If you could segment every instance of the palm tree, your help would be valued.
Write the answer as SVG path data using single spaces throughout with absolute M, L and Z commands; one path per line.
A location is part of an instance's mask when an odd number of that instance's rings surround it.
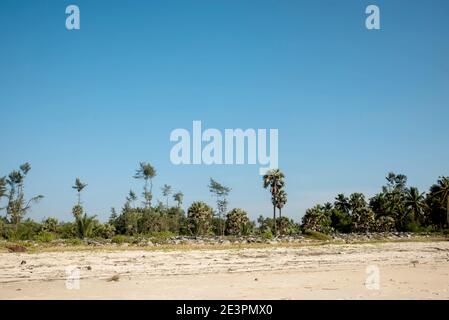
M 171 196 L 172 191 L 172 187 L 170 185 L 164 184 L 164 185 L 161 189 L 164 197 L 165 195 L 166 199 L 166 206 L 168 209 L 168 201 L 170 194 Z
M 408 189 L 407 188 L 405 199 L 405 206 L 408 211 L 408 212 L 412 214 L 412 219 L 415 223 L 416 218 L 420 217 L 422 215 L 424 207 L 425 207 L 424 201 L 425 197 L 424 198 L 424 193 L 419 193 L 418 189 L 416 187 L 412 187 Z
M 345 213 L 349 213 L 350 207 L 349 201 L 347 197 L 343 194 L 338 194 L 336 198 L 335 197 L 334 207 L 339 211 Z
M 77 220 L 76 218 L 77 229 L 78 233 L 81 238 L 86 238 L 91 236 L 95 222 L 95 220 L 96 216 L 90 216 L 92 217 L 87 216 L 87 214 L 82 215 L 84 216 L 80 216 Z
M 76 178 L 75 185 L 71 187 L 76 190 L 77 190 L 78 194 L 78 206 L 82 205 L 81 204 L 81 191 L 88 185 L 84 183 L 78 178 Z
M 141 162 L 138 169 L 136 171 L 136 175 L 135 173 L 134 178 L 139 179 L 143 179 L 145 182 L 144 189 L 144 193 L 143 193 L 145 200 L 145 208 L 147 208 L 151 206 L 152 193 L 152 189 L 153 185 L 152 180 L 157 174 L 156 170 L 155 169 L 151 164 L 147 163 Z M 150 184 L 150 189 L 148 192 L 148 181 Z
M 178 208 L 180 208 L 183 201 L 183 197 L 184 197 L 183 193 L 180 191 L 179 191 L 173 195 L 174 202 L 175 201 L 176 201 L 178 205 Z
M 276 197 L 276 207 L 278 208 L 279 212 L 279 219 L 281 223 L 282 221 L 282 217 L 281 213 L 282 209 L 285 205 L 287 202 L 287 194 L 282 188 L 278 193 Z M 282 236 L 282 227 L 280 231 L 280 232 Z
M 272 169 L 267 172 L 263 177 L 263 186 L 266 190 L 269 186 L 270 188 L 270 192 L 272 196 L 273 209 L 274 231 L 275 235 L 277 235 L 276 216 L 276 199 L 279 192 L 284 186 L 285 184 L 284 178 L 285 178 L 284 174 L 278 169 Z
M 242 209 L 238 208 L 235 208 L 228 212 L 226 216 L 226 230 L 227 234 L 232 235 L 242 235 L 250 221 L 248 217 L 247 216 L 247 212 Z
M 137 197 L 134 191 L 130 190 L 127 197 L 126 198 L 128 204 L 131 205 L 137 200 Z
M 432 185 L 431 190 L 431 194 L 432 192 L 435 196 L 440 198 L 441 205 L 444 206 L 444 202 L 446 205 L 446 217 L 448 225 L 449 225 L 449 177 L 440 177 L 436 184 Z
M 284 207 L 287 202 L 287 193 L 283 190 L 282 189 L 278 192 L 276 202 L 276 207 L 278 208 L 279 212 L 279 218 L 282 218 L 281 211 L 283 207 Z
M 207 234 L 209 230 L 210 225 L 213 215 L 213 209 L 204 202 L 199 201 L 191 204 L 191 205 L 188 209 L 187 217 L 189 222 L 189 228 L 193 234 L 197 235 L 202 234 Z

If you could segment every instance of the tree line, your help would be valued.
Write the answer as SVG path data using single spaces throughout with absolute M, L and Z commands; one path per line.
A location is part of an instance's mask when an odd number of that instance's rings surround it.
M 182 208 L 184 194 L 180 191 L 175 192 L 170 185 L 164 184 L 161 190 L 165 202 L 159 200 L 153 204 L 153 182 L 158 173 L 150 163 L 140 163 L 133 177 L 143 182 L 141 195 L 132 190 L 129 191 L 120 210 L 112 208 L 110 218 L 106 223 L 102 223 L 93 215 L 88 215 L 84 208 L 82 194 L 89 185 L 77 177 L 72 187 L 76 193 L 76 201 L 72 207 L 73 222 L 60 222 L 54 218 L 46 218 L 40 223 L 24 218 L 33 204 L 43 199 L 42 194 L 27 198 L 24 189 L 25 179 L 31 169 L 30 163 L 25 163 L 5 177 L 0 177 L 0 203 L 6 203 L 0 210 L 5 210 L 5 215 L 0 217 L 0 237 L 11 240 L 36 240 L 49 241 L 56 238 L 113 238 L 117 236 L 133 236 L 159 234 L 174 235 L 203 235 L 230 236 L 260 235 L 266 237 L 281 235 L 292 235 L 310 231 L 325 233 L 379 232 L 396 231 L 422 232 L 439 231 L 449 227 L 449 177 L 441 177 L 432 185 L 427 193 L 421 192 L 415 187 L 407 187 L 407 177 L 401 174 L 389 173 L 386 178 L 386 183 L 377 194 L 368 199 L 361 193 L 353 193 L 347 197 L 343 194 L 338 194 L 333 202 L 329 202 L 307 209 L 300 223 L 282 215 L 282 210 L 287 202 L 287 194 L 285 190 L 285 176 L 280 169 L 269 170 L 263 177 L 262 186 L 269 191 L 273 208 L 273 217 L 267 217 L 260 215 L 256 222 L 250 220 L 246 211 L 240 208 L 228 209 L 228 197 L 232 189 L 211 178 L 207 187 L 215 200 L 215 208 L 202 201 L 195 201 L 188 207 L 186 213 Z

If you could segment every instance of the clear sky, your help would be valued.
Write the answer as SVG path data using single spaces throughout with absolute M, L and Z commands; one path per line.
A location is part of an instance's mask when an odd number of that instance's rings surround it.
M 449 175 L 449 1 L 354 1 L 217 0 L 111 1 L 99 0 L 47 1 L 1 0 L 0 8 L 0 175 L 5 175 L 27 160 L 33 166 L 26 183 L 27 196 L 42 194 L 46 197 L 28 216 L 38 219 L 52 215 L 64 220 L 72 219 L 71 208 L 76 201 L 76 193 L 71 187 L 77 176 L 89 184 L 83 195 L 86 211 L 106 220 L 112 207 L 121 208 L 129 188 L 140 192 L 142 183 L 132 178 L 140 161 L 151 162 L 159 172 L 154 181 L 157 198 L 162 199 L 160 187 L 166 183 L 185 193 L 185 207 L 197 199 L 214 204 L 207 187 L 209 176 L 231 187 L 230 207 L 243 207 L 254 218 L 261 214 L 269 216 L 272 212 L 269 192 L 263 189 L 257 166 L 173 166 L 170 161 L 170 132 L 178 127 L 191 130 L 192 120 L 201 120 L 205 128 L 279 128 L 279 165 L 286 175 L 288 202 L 283 212 L 297 221 L 307 208 L 319 202 L 332 201 L 337 193 L 361 191 L 371 195 L 378 191 L 388 171 L 407 174 L 410 183 L 425 191 L 441 175 Z M 70 4 L 78 5 L 81 12 L 81 30 L 69 31 L 65 28 L 65 7 Z M 366 30 L 365 9 L 368 4 L 377 4 L 381 11 L 381 30 Z

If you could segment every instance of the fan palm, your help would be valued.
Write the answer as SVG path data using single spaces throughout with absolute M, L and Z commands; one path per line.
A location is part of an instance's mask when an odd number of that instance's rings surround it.
M 338 194 L 336 198 L 335 199 L 334 205 L 337 210 L 343 213 L 349 213 L 350 207 L 349 201 L 347 197 L 343 194 Z
M 263 177 L 263 186 L 266 190 L 269 186 L 270 188 L 270 192 L 272 196 L 273 209 L 274 231 L 275 235 L 277 234 L 276 217 L 276 198 L 280 190 L 284 187 L 285 183 L 284 179 L 285 177 L 281 170 L 277 169 L 272 169 L 267 172 Z

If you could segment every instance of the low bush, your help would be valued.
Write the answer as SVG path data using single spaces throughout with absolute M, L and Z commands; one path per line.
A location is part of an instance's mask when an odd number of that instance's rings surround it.
M 309 230 L 305 230 L 304 233 L 305 236 L 312 239 L 317 240 L 325 241 L 327 240 L 331 240 L 331 237 L 327 235 L 317 231 Z

